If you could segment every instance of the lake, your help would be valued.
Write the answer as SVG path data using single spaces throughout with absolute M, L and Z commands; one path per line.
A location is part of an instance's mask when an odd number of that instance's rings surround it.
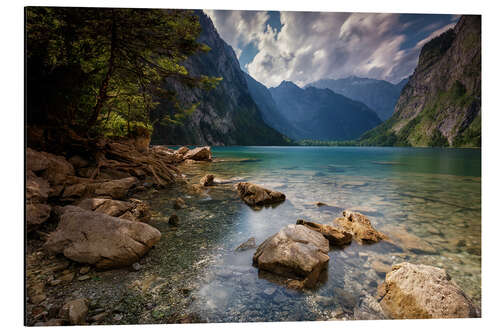
M 228 183 L 210 187 L 201 194 L 185 186 L 174 185 L 149 197 L 152 208 L 158 212 L 151 223 L 165 235 L 148 256 L 154 263 L 155 277 L 168 284 L 168 290 L 156 294 L 157 311 L 168 312 L 180 307 L 186 313 L 195 314 L 195 321 L 220 322 L 281 321 L 343 319 L 375 319 L 383 318 L 376 305 L 377 286 L 384 281 L 385 271 L 393 264 L 405 261 L 443 267 L 464 291 L 479 305 L 481 301 L 481 151 L 473 149 L 408 148 L 381 147 L 213 147 L 214 162 L 184 165 L 180 169 L 194 185 L 207 172 Z M 259 244 L 288 224 L 295 224 L 298 218 L 319 223 L 331 223 L 345 209 L 355 210 L 368 216 L 375 228 L 389 235 L 399 247 L 390 246 L 384 242 L 371 245 L 359 245 L 355 242 L 343 249 L 330 250 L 328 270 L 317 288 L 301 292 L 289 289 L 275 282 L 273 277 L 258 271 L 252 264 L 253 250 L 234 252 L 236 247 L 253 236 Z M 255 210 L 245 205 L 231 188 L 238 181 L 248 181 L 286 194 L 287 199 L 282 205 Z M 173 210 L 171 200 L 177 196 L 182 197 L 188 205 L 187 209 Z M 174 212 L 180 218 L 180 227 L 172 227 L 163 221 Z M 318 207 L 316 201 L 327 205 Z

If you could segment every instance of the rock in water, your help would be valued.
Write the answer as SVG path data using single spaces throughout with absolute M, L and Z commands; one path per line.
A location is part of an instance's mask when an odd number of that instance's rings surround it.
M 214 175 L 210 174 L 208 174 L 204 176 L 200 179 L 200 184 L 203 186 L 210 186 L 214 185 Z
M 389 237 L 388 242 L 409 251 L 419 254 L 435 254 L 437 251 L 426 241 L 413 234 L 409 233 L 405 227 L 401 226 L 394 226 L 390 225 L 383 229 Z
M 251 237 L 246 241 L 238 246 L 235 250 L 236 251 L 245 251 L 249 249 L 256 248 L 256 241 L 254 237 Z
M 77 300 L 70 301 L 64 304 L 60 311 L 60 317 L 65 320 L 69 321 L 70 324 L 75 325 L 81 325 L 85 324 L 88 312 L 87 301 L 86 299 L 75 299 Z
M 176 227 L 179 226 L 179 217 L 177 215 L 173 214 L 168 218 L 168 224 Z
M 305 221 L 301 219 L 297 220 L 297 225 L 303 225 L 307 227 L 312 230 L 316 231 L 322 234 L 325 238 L 329 240 L 330 244 L 335 246 L 339 246 L 343 245 L 350 244 L 352 240 L 352 234 L 344 230 L 339 229 L 329 225 L 324 225 L 312 222 Z
M 257 185 L 247 182 L 241 182 L 236 184 L 236 188 L 238 192 L 241 199 L 247 204 L 251 206 L 255 206 L 268 205 L 278 203 L 285 201 L 286 197 L 283 193 L 266 189 Z
M 185 146 L 183 146 L 181 147 L 175 151 L 175 154 L 181 155 L 182 156 L 186 154 L 189 150 L 189 148 Z
M 192 149 L 185 153 L 183 156 L 185 160 L 207 161 L 212 161 L 212 154 L 211 149 L 208 145 L 204 147 L 200 147 Z
M 346 210 L 347 211 L 343 211 L 343 217 L 335 219 L 335 222 L 341 226 L 345 231 L 352 233 L 353 237 L 357 242 L 361 244 L 370 243 L 375 243 L 381 240 L 386 238 L 386 236 L 374 229 L 369 219 L 364 215 L 359 213 Z
M 137 261 L 155 244 L 160 240 L 161 234 L 158 230 L 146 224 L 139 222 L 133 222 L 101 213 L 90 211 L 74 206 L 65 206 L 58 226 L 55 232 L 50 234 L 45 246 L 52 253 L 62 253 L 68 258 L 78 262 L 92 264 L 100 268 L 127 266 Z
M 178 197 L 179 198 L 176 198 L 173 205 L 174 209 L 179 209 L 186 208 L 187 206 L 185 202 L 182 198 Z
M 379 290 L 380 304 L 386 316 L 394 319 L 413 318 L 467 318 L 480 316 L 479 310 L 444 270 L 440 268 L 424 265 L 417 265 L 405 262 L 392 266 L 392 270 L 386 274 L 385 282 L 379 286 Z
M 329 245 L 328 240 L 319 233 L 308 228 L 302 225 L 292 225 L 282 228 L 279 232 L 265 240 L 257 249 L 253 257 L 253 264 L 261 270 L 268 271 L 283 276 L 303 280 L 303 286 L 309 288 L 313 287 L 317 282 L 322 271 L 327 267 L 329 259 L 328 253 L 329 249 Z

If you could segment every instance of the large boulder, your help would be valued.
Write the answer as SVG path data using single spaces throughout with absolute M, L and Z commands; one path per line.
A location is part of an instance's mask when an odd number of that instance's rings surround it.
M 178 163 L 182 161 L 183 160 L 183 156 L 176 153 L 176 152 L 169 148 L 164 146 L 158 145 L 156 145 L 151 148 L 152 152 L 163 161 L 167 163 Z
M 211 147 L 207 146 L 203 147 L 201 147 L 195 148 L 190 150 L 184 154 L 183 153 L 183 158 L 186 160 L 207 161 L 211 161 L 212 160 L 212 156 Z
M 84 178 L 72 177 L 73 184 L 65 186 L 60 196 L 60 199 L 67 202 L 73 202 L 83 198 L 94 197 L 98 197 L 116 199 L 122 199 L 126 198 L 130 190 L 139 184 L 137 178 L 133 177 L 127 177 L 118 179 L 103 181 L 95 181 Z
M 298 225 L 303 225 L 312 230 L 321 233 L 325 238 L 329 240 L 330 244 L 334 246 L 340 246 L 350 244 L 352 240 L 352 234 L 344 230 L 339 229 L 329 225 L 320 224 L 299 219 L 297 222 Z
M 27 230 L 30 231 L 35 229 L 41 224 L 48 220 L 50 216 L 51 212 L 51 206 L 47 205 L 48 204 L 36 203 L 33 204 L 29 203 L 26 206 L 26 216 Z
M 285 201 L 286 197 L 283 193 L 275 191 L 270 190 L 248 182 L 238 182 L 235 186 L 241 199 L 247 204 L 251 206 L 257 206 L 268 205 L 278 203 Z
M 26 148 L 26 166 L 28 171 L 37 172 L 39 172 L 47 169 L 49 165 L 49 161 L 47 157 L 43 154 L 42 153 L 37 151 L 30 148 Z
M 467 318 L 480 316 L 479 310 L 473 303 L 469 297 L 464 293 L 444 270 L 440 268 L 424 265 L 417 265 L 406 262 L 392 266 L 392 271 L 387 273 L 384 283 L 379 286 L 379 290 L 380 304 L 385 315 L 392 319 L 415 318 Z
M 129 199 L 129 202 L 102 198 L 90 198 L 82 201 L 78 204 L 78 207 L 89 210 L 106 214 L 114 217 L 118 217 L 132 221 L 137 221 L 146 223 L 150 221 L 151 215 L 148 205 L 140 200 L 136 199 Z
M 113 199 L 122 199 L 126 197 L 130 189 L 134 186 L 138 184 L 137 178 L 133 177 L 128 177 L 126 178 L 118 179 L 100 183 L 96 186 L 94 191 L 93 191 L 96 196 L 102 196 L 109 197 Z
M 138 261 L 150 248 L 160 240 L 161 234 L 158 230 L 145 223 L 131 221 L 114 217 L 101 213 L 87 210 L 74 206 L 64 206 L 57 230 L 50 234 L 45 245 L 46 249 L 53 253 L 61 253 L 69 259 L 82 263 L 92 264 L 100 268 L 126 266 Z
M 51 186 L 60 185 L 64 184 L 69 176 L 74 176 L 75 172 L 73 167 L 64 157 L 45 152 L 41 152 L 28 148 L 27 149 L 26 159 L 27 171 L 31 171 L 36 173 L 43 178 L 47 179 Z
M 305 287 L 310 288 L 314 286 L 318 281 L 321 272 L 326 269 L 329 259 L 328 253 L 329 249 L 329 245 L 328 240 L 319 233 L 308 228 L 302 225 L 292 225 L 282 228 L 279 232 L 265 240 L 257 249 L 253 257 L 253 264 L 261 270 L 268 271 L 281 276 L 302 280 L 301 284 Z
M 26 181 L 26 199 L 27 203 L 46 203 L 50 189 L 49 183 L 44 179 L 35 175 L 33 171 L 28 171 Z
M 375 243 L 383 239 L 386 239 L 386 236 L 373 228 L 369 219 L 364 215 L 360 213 L 346 210 L 343 213 L 343 217 L 337 218 L 336 217 L 335 222 L 339 225 L 346 231 L 352 234 L 354 239 L 360 244 L 364 244 Z

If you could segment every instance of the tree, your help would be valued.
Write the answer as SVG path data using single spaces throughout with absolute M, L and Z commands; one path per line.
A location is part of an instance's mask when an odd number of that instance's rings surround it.
M 26 11 L 27 81 L 28 121 L 44 121 L 53 125 L 74 128 L 87 135 L 99 135 L 114 127 L 109 124 L 126 124 L 129 135 L 131 124 L 142 124 L 146 127 L 150 126 L 150 113 L 160 98 L 176 101 L 175 93 L 164 89 L 162 83 L 168 78 L 190 87 L 202 86 L 210 89 L 219 79 L 204 76 L 192 77 L 181 63 L 190 56 L 210 49 L 206 46 L 196 41 L 201 29 L 197 18 L 191 11 L 183 10 L 148 9 L 27 7 Z M 178 108 L 179 115 L 185 113 L 177 103 Z M 186 112 L 192 111 L 190 106 Z

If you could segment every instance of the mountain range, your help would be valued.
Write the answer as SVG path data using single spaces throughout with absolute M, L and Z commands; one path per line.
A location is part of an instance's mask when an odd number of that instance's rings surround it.
M 361 102 L 354 101 L 342 95 L 335 93 L 329 89 L 321 89 L 313 87 L 301 88 L 289 81 L 283 81 L 279 86 L 268 89 L 274 101 L 280 114 L 290 123 L 301 131 L 294 139 L 306 139 L 332 141 L 333 140 L 349 140 L 358 138 L 361 134 L 382 122 L 374 111 L 369 108 Z
M 251 145 L 288 145 L 291 139 L 297 141 L 306 139 L 328 141 L 357 140 L 360 145 L 457 146 L 480 146 L 481 136 L 481 20 L 480 16 L 463 15 L 454 28 L 433 39 L 423 46 L 416 69 L 410 77 L 396 84 L 381 80 L 352 76 L 341 79 L 321 79 L 301 88 L 292 82 L 284 81 L 277 87 L 268 88 L 243 71 L 233 49 L 219 35 L 210 18 L 201 11 L 196 11 L 202 30 L 198 40 L 210 47 L 210 51 L 190 58 L 183 64 L 191 74 L 213 76 L 222 78 L 217 87 L 211 90 L 184 87 L 173 81 L 164 83 L 176 92 L 179 102 L 187 106 L 199 102 L 194 111 L 180 124 L 157 123 L 154 128 L 152 142 L 166 144 Z M 160 101 L 159 105 L 153 113 L 158 118 L 167 115 L 174 116 L 174 106 L 165 101 Z
M 327 88 L 337 93 L 345 96 L 351 99 L 362 102 L 375 111 L 381 120 L 387 120 L 393 114 L 394 109 L 404 85 L 408 82 L 408 78 L 403 79 L 398 84 L 393 84 L 388 81 L 350 76 L 346 78 L 336 79 L 323 79 L 310 83 L 305 87 Z

